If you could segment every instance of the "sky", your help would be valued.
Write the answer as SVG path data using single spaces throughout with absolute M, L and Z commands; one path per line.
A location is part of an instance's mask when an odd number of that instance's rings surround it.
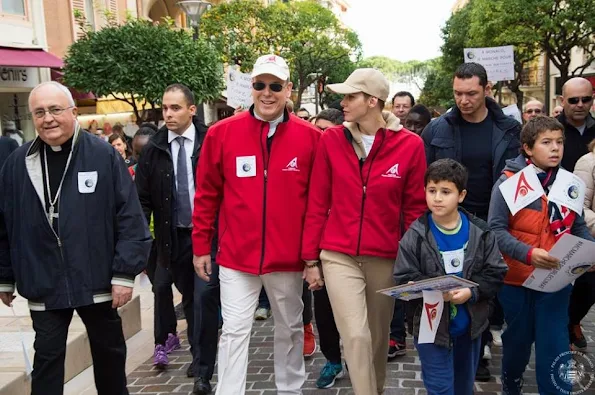
M 385 56 L 401 61 L 430 59 L 440 55 L 440 46 L 442 42 L 440 35 L 440 30 L 450 15 L 455 0 L 347 0 L 351 7 L 342 19 L 345 24 L 357 32 L 363 45 L 364 57 L 377 56 Z

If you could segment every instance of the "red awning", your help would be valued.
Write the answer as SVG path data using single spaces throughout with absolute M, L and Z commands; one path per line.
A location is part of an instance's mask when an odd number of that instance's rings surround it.
M 74 100 L 96 100 L 96 99 L 95 95 L 91 92 L 86 93 L 84 92 L 80 92 L 69 87 L 68 88 L 69 90 L 73 96 Z M 63 83 L 62 79 L 63 79 L 64 74 L 61 72 L 57 70 L 52 69 L 51 72 L 51 77 L 52 81 L 56 81 L 60 83 Z
M 15 67 L 36 67 L 61 68 L 64 66 L 63 61 L 59 58 L 41 49 L 24 49 L 16 48 L 0 47 L 0 66 Z

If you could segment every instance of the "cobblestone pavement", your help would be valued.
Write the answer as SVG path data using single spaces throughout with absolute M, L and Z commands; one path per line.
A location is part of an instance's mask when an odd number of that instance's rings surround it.
M 130 394 L 151 394 L 170 395 L 191 394 L 194 380 L 186 377 L 186 370 L 191 360 L 184 332 L 182 349 L 171 353 L 169 369 L 162 372 L 152 368 L 152 360 L 148 360 L 128 376 Z M 273 368 L 273 318 L 263 322 L 255 321 L 251 340 L 246 395 L 275 395 Z M 407 338 L 408 351 L 406 356 L 400 357 L 389 363 L 385 395 L 417 395 L 426 394 L 421 379 L 420 366 L 416 351 L 412 348 L 412 339 Z M 322 390 L 315 388 L 315 381 L 325 361 L 323 355 L 318 351 L 313 357 L 306 360 L 307 379 L 303 391 L 303 395 L 353 395 L 348 377 L 338 380 L 334 388 Z M 501 394 L 500 375 L 501 350 L 494 346 L 492 350 L 493 357 L 490 368 L 493 376 L 488 383 L 475 383 L 476 394 L 491 395 Z M 583 321 L 583 329 L 589 343 L 589 355 L 595 356 L 595 308 Z M 532 359 L 525 377 L 525 385 L 524 390 L 526 395 L 538 393 L 534 373 L 534 363 Z M 582 394 L 595 395 L 595 387 L 593 387 Z M 211 384 L 216 382 L 216 374 Z M 595 363 L 595 357 L 591 358 Z

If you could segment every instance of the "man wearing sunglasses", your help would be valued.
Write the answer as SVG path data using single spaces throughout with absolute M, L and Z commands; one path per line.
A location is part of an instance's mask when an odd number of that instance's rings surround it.
M 589 110 L 593 102 L 593 87 L 588 79 L 580 77 L 575 77 L 567 81 L 564 85 L 562 91 L 562 100 L 563 112 L 557 118 L 565 128 L 565 144 L 564 155 L 561 163 L 563 168 L 572 172 L 578 159 L 589 152 L 587 146 L 595 137 L 595 119 L 590 115 Z
M 250 109 L 219 122 L 210 128 L 206 136 L 199 161 L 193 219 L 194 266 L 198 275 L 207 281 L 212 276 L 210 246 L 214 231 L 215 215 L 219 212 L 219 242 L 217 256 L 219 272 L 223 328 L 219 343 L 217 395 L 244 395 L 246 388 L 249 343 L 254 314 L 262 286 L 266 289 L 275 323 L 274 348 L 274 368 L 276 388 L 279 395 L 299 395 L 305 379 L 305 369 L 303 355 L 304 336 L 302 318 L 302 274 L 313 269 L 305 268 L 300 258 L 301 241 L 311 169 L 320 133 L 314 126 L 289 113 L 285 107 L 292 90 L 288 65 L 282 57 L 266 54 L 256 61 L 252 74 L 252 95 L 254 103 Z
M 580 77 L 576 77 L 569 80 L 564 84 L 562 92 L 563 96 L 562 100 L 563 112 L 556 118 L 565 126 L 565 135 L 564 154 L 562 160 L 562 166 L 569 171 L 573 171 L 579 158 L 588 153 L 588 145 L 595 137 L 595 119 L 590 115 L 589 111 L 593 103 L 593 87 L 589 80 Z M 581 321 L 587 315 L 595 300 L 595 271 L 584 274 L 576 280 L 571 294 L 569 306 L 569 333 L 572 350 L 585 351 L 588 345 L 581 327 Z
M 538 100 L 531 100 L 526 103 L 524 107 L 522 116 L 525 123 L 534 118 L 541 115 L 545 114 L 544 109 L 544 105 Z

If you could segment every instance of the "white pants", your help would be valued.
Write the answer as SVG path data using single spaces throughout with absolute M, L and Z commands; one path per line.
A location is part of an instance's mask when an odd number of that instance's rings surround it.
M 263 285 L 270 302 L 275 325 L 274 332 L 274 366 L 275 380 L 278 395 L 302 395 L 301 389 L 305 381 L 305 366 L 303 356 L 303 346 L 304 340 L 302 315 L 303 311 L 302 293 L 303 285 L 302 272 L 279 272 L 258 276 L 245 273 L 220 266 L 219 272 L 223 326 L 218 349 L 218 371 L 216 395 L 244 395 L 246 388 L 249 344 L 254 312 L 257 306 L 260 291 Z

